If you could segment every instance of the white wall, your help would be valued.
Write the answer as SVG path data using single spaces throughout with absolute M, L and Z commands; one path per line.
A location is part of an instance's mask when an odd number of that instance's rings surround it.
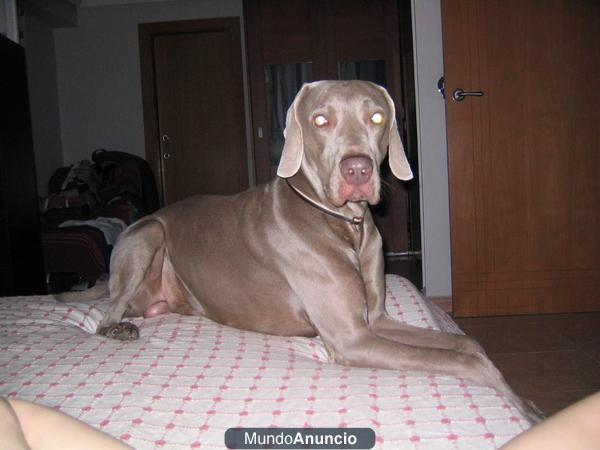
M 202 18 L 243 16 L 242 0 L 180 0 L 176 2 L 171 1 L 79 8 L 78 27 L 55 29 L 55 40 L 64 163 L 68 164 L 89 158 L 92 151 L 99 148 L 124 151 L 145 157 L 145 150 L 137 25 L 141 23 Z
M 4 35 L 15 42 L 18 42 L 18 24 L 16 0 L 0 0 L 0 34 Z
M 437 81 L 443 74 L 443 61 L 440 0 L 412 0 L 414 57 L 415 63 L 416 107 L 420 178 L 423 273 L 424 292 L 428 297 L 451 296 L 451 262 L 447 154 L 445 110 L 444 100 L 437 90 Z

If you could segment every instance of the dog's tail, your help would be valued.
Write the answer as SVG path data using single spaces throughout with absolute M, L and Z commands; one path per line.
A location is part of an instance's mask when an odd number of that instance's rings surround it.
M 84 291 L 69 291 L 53 295 L 56 300 L 62 302 L 75 302 L 95 300 L 107 295 L 108 293 L 108 275 L 104 274 L 99 277 L 94 286 Z

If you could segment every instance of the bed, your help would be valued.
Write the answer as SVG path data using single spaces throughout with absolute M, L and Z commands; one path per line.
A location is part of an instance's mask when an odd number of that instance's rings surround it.
M 49 406 L 75 417 L 119 439 L 137 449 L 159 448 L 172 449 L 223 449 L 226 429 L 233 427 L 366 427 L 375 430 L 377 449 L 494 449 L 531 426 L 509 401 L 491 388 L 476 386 L 457 378 L 430 373 L 344 367 L 330 363 L 324 347 L 318 338 L 282 337 L 246 332 L 217 324 L 205 318 L 172 314 L 148 319 L 132 319 L 140 327 L 141 335 L 139 341 L 122 343 L 92 334 L 108 305 L 108 298 L 86 303 L 59 303 L 49 296 L 0 298 L 0 396 L 25 399 Z M 439 309 L 428 302 L 410 282 L 396 275 L 387 275 L 387 310 L 397 319 L 417 326 L 461 333 L 455 323 Z

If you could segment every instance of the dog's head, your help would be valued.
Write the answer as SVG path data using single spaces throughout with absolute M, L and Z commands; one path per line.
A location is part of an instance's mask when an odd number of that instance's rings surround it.
M 280 177 L 287 178 L 293 176 L 301 169 L 319 195 L 323 195 L 335 206 L 342 206 L 347 202 L 365 201 L 375 205 L 380 199 L 380 186 L 379 167 L 389 147 L 389 162 L 393 175 L 402 180 L 412 179 L 412 174 L 396 124 L 394 104 L 385 89 L 372 83 L 363 81 L 319 81 L 303 85 L 287 113 L 284 148 L 277 172 Z

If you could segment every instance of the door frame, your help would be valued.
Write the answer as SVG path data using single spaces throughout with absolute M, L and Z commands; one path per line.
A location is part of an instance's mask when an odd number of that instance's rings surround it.
M 240 17 L 228 17 L 226 18 L 185 20 L 164 22 L 138 24 L 138 30 L 142 95 L 145 147 L 145 156 L 155 175 L 161 205 L 164 205 L 164 171 L 161 154 L 155 72 L 154 49 L 154 37 L 167 34 L 190 33 L 226 30 L 231 34 L 233 40 L 240 49 L 240 57 L 233 60 L 231 64 L 238 65 L 240 73 L 244 74 L 242 63 L 240 21 Z
M 306 32 L 305 38 L 311 41 L 310 50 L 303 47 L 304 42 L 300 41 L 297 47 L 287 47 L 285 51 L 269 49 L 267 55 L 263 54 L 262 36 L 260 31 L 262 27 L 259 9 L 260 0 L 246 0 L 244 4 L 244 15 L 247 35 L 246 48 L 248 59 L 248 72 L 251 94 L 251 105 L 253 128 L 253 145 L 257 182 L 262 183 L 269 181 L 273 175 L 270 161 L 268 143 L 270 132 L 264 70 L 266 65 L 309 61 L 313 63 L 313 80 L 337 79 L 337 65 L 339 46 L 329 37 L 322 39 L 324 31 L 333 29 L 334 25 L 331 15 L 331 2 L 318 0 L 308 0 L 310 28 Z M 395 104 L 400 133 L 404 138 L 407 131 L 403 125 L 407 120 L 405 94 L 402 90 L 407 88 L 402 58 L 399 25 L 399 3 L 403 4 L 402 13 L 407 14 L 409 0 L 382 0 L 381 5 L 384 10 L 385 22 L 382 27 L 386 34 L 381 40 L 382 46 L 349 57 L 358 61 L 377 60 L 384 60 L 386 64 L 387 89 Z M 351 53 L 351 49 L 344 46 L 344 53 Z M 410 25 L 404 20 L 403 25 Z M 407 157 L 409 150 L 407 145 Z
M 265 65 L 301 62 L 313 62 L 313 80 L 337 79 L 337 61 L 345 57 L 355 61 L 384 60 L 388 92 L 396 104 L 396 118 L 415 177 L 412 185 L 403 185 L 396 180 L 392 181 L 395 191 L 388 196 L 386 216 L 380 215 L 384 238 L 392 252 L 409 255 L 419 254 L 421 247 L 420 230 L 418 172 L 418 153 L 416 149 L 416 121 L 414 113 L 414 95 L 408 95 L 409 90 L 414 90 L 413 79 L 412 53 L 410 43 L 410 0 L 382 0 L 377 4 L 383 9 L 383 20 L 380 24 L 379 36 L 357 50 L 352 44 L 345 41 L 336 42 L 330 30 L 334 29 L 333 1 L 305 0 L 306 14 L 303 19 L 308 23 L 302 35 L 294 34 L 295 39 L 285 40 L 285 46 L 276 38 L 285 32 L 279 26 L 273 27 L 271 22 L 265 22 L 260 10 L 261 0 L 245 0 L 244 5 L 244 16 L 246 31 L 246 49 L 248 57 L 248 71 L 251 100 L 253 149 L 257 181 L 261 183 L 269 180 L 275 175 L 269 156 L 269 142 L 271 135 L 264 70 Z

